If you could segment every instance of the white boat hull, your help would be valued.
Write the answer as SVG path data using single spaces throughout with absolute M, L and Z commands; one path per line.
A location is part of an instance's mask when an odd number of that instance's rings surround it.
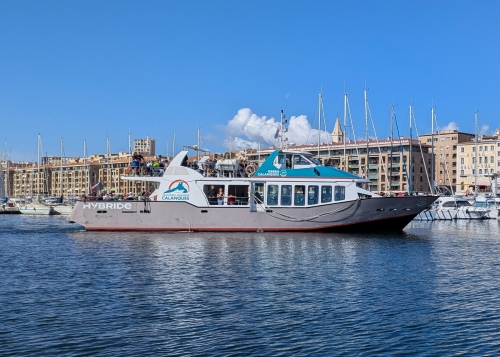
M 73 206 L 65 205 L 54 205 L 56 206 L 51 206 L 54 210 L 54 214 L 69 216 L 71 213 L 73 209 Z
M 206 206 L 198 207 L 186 202 L 144 201 L 116 201 L 112 202 L 94 201 L 78 201 L 68 221 L 82 224 L 86 230 L 137 231 L 280 231 L 345 231 L 401 230 L 419 213 L 436 199 L 432 196 L 411 196 L 405 198 L 381 197 L 364 199 L 307 207 L 267 207 L 253 210 L 249 205 L 221 206 Z
M 50 215 L 54 214 L 54 210 L 50 207 L 20 207 L 20 213 L 24 215 Z

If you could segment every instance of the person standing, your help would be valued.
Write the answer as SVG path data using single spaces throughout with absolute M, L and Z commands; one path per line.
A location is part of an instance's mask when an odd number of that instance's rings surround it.
M 211 205 L 215 205 L 217 201 L 216 195 L 217 197 L 217 192 L 213 185 L 211 185 L 209 191 L 208 189 L 208 194 L 209 204 Z
M 218 205 L 223 205 L 224 203 L 224 195 L 223 188 L 219 188 L 219 190 L 217 194 L 217 201 Z

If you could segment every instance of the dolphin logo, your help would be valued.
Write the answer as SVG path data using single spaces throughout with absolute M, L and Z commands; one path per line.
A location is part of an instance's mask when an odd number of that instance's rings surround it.
M 173 182 L 168 190 L 164 191 L 164 193 L 186 193 L 188 192 L 188 188 L 185 187 L 185 182 L 181 180 L 180 179 L 177 183 L 177 184 L 175 187 L 171 187 L 175 184 L 175 181 Z

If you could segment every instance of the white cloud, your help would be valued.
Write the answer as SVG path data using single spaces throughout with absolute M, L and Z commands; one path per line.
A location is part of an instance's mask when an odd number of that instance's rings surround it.
M 229 149 L 238 150 L 249 148 L 257 149 L 260 143 L 261 147 L 272 146 L 279 143 L 274 138 L 276 131 L 280 126 L 280 120 L 273 117 L 268 119 L 265 115 L 261 117 L 254 113 L 248 108 L 241 108 L 238 112 L 228 123 L 223 129 L 227 137 L 231 137 L 231 140 L 225 139 L 224 146 Z M 288 142 L 298 145 L 318 143 L 318 130 L 313 128 L 305 115 L 290 117 L 288 125 Z M 330 133 L 326 131 L 320 131 L 321 142 L 324 143 L 331 141 Z
M 483 125 L 480 130 L 479 133 L 479 135 L 486 135 L 489 129 L 489 125 Z
M 449 123 L 444 127 L 442 129 L 441 127 L 440 131 L 449 130 L 459 130 L 459 129 L 458 125 L 454 122 L 453 121 Z

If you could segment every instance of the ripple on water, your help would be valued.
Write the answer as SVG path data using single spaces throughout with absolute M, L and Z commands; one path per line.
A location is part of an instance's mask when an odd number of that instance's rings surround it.
M 0 315 L 0 351 L 2 355 L 198 355 L 202 356 L 323 355 L 389 355 L 400 354 L 431 355 L 445 352 L 449 354 L 493 355 L 499 338 L 500 326 L 497 311 L 500 301 L 500 290 L 496 283 L 500 277 L 499 261 L 500 243 L 497 221 L 469 222 L 420 222 L 410 224 L 403 234 L 227 234 L 86 232 L 58 217 L 31 219 L 19 217 L 8 220 L 2 217 L 0 221 Z

